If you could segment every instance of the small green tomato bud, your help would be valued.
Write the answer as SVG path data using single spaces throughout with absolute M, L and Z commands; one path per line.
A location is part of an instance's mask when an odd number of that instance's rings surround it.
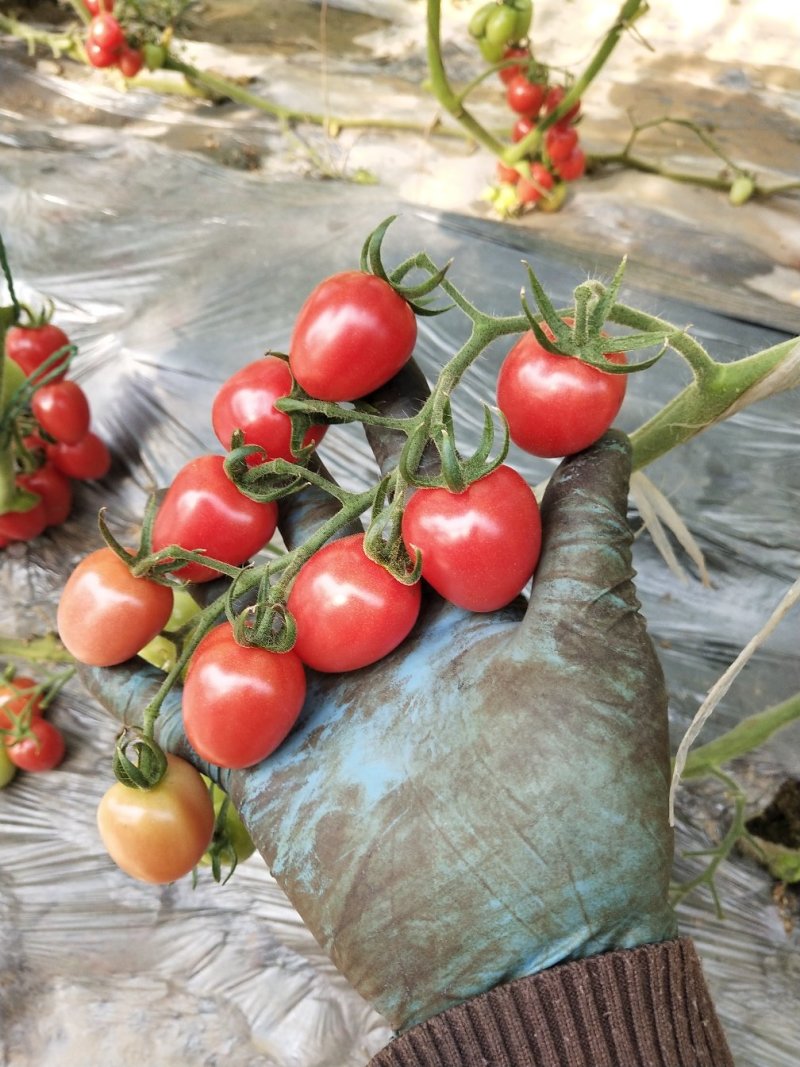
M 156 70 L 163 67 L 167 56 L 167 51 L 162 45 L 151 43 L 145 43 L 142 48 L 145 65 L 150 70 Z
M 735 206 L 740 206 L 747 202 L 752 196 L 755 191 L 755 183 L 749 175 L 743 174 L 739 174 L 734 180 L 730 187 L 729 194 L 730 203 Z

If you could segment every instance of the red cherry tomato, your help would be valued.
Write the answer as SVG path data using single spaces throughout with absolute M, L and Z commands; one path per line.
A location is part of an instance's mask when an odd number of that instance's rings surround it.
M 33 679 L 27 676 L 17 675 L 10 681 L 0 680 L 0 729 L 10 729 L 21 716 L 28 718 L 41 717 L 42 713 L 42 694 L 33 695 L 25 691 L 35 689 L 38 683 Z
M 46 526 L 57 526 L 65 522 L 71 511 L 72 505 L 72 489 L 69 479 L 62 474 L 50 463 L 46 463 L 37 470 L 17 477 L 17 484 L 40 496 L 45 510 Z
M 40 717 L 34 717 L 29 724 L 30 736 L 18 741 L 13 741 L 7 738 L 5 742 L 7 753 L 10 759 L 18 768 L 33 772 L 39 772 L 54 769 L 62 760 L 65 753 L 65 745 L 62 733 L 51 723 Z
M 326 544 L 303 566 L 292 587 L 287 605 L 297 624 L 297 639 L 294 650 L 305 664 L 319 671 L 334 672 L 355 670 L 383 658 L 403 641 L 413 627 L 419 612 L 421 594 L 419 584 L 405 586 L 363 553 L 363 534 L 355 534 Z
M 585 173 L 586 165 L 586 160 L 584 152 L 579 148 L 575 148 L 567 158 L 555 164 L 555 168 L 559 176 L 565 181 L 573 181 L 579 179 Z
M 557 164 L 570 157 L 578 142 L 578 132 L 573 126 L 563 126 L 558 123 L 546 131 L 545 142 L 547 152 L 553 164 Z
M 183 721 L 187 738 L 200 757 L 218 766 L 228 768 L 244 768 L 258 763 L 278 747 L 292 728 L 302 708 L 306 691 L 305 669 L 296 652 L 277 653 L 254 647 L 245 647 L 237 643 L 230 623 L 223 623 L 204 637 L 192 655 L 182 697 Z
M 554 85 L 549 88 L 544 99 L 544 109 L 546 114 L 550 114 L 558 108 L 566 95 L 566 89 L 560 85 Z M 581 105 L 580 100 L 577 100 L 567 112 L 560 117 L 559 122 L 567 122 L 576 118 L 580 111 Z
M 547 195 L 546 191 L 552 188 L 555 180 L 551 172 L 542 163 L 532 163 L 530 179 L 521 177 L 517 187 L 517 194 L 521 203 L 535 203 Z
M 528 117 L 522 116 L 517 120 L 512 129 L 511 134 L 512 141 L 516 143 L 523 139 L 535 126 L 534 121 Z
M 86 53 L 89 64 L 98 69 L 107 68 L 116 64 L 119 53 L 115 50 L 110 50 L 90 40 L 86 42 Z
M 15 361 L 27 377 L 31 376 L 48 358 L 60 349 L 70 345 L 70 340 L 64 331 L 50 322 L 39 326 L 31 327 L 13 326 L 7 331 L 5 343 L 7 356 Z M 46 372 L 50 373 L 57 368 L 62 368 L 58 377 L 62 379 L 66 371 L 69 353 L 65 353 L 63 359 L 58 359 Z
M 225 448 L 230 448 L 232 434 L 237 428 L 245 433 L 245 444 L 258 445 L 264 448 L 269 459 L 282 458 L 289 461 L 297 459 L 291 451 L 291 421 L 289 416 L 275 408 L 275 401 L 290 394 L 292 383 L 292 376 L 287 362 L 275 356 L 267 356 L 242 368 L 223 383 L 214 400 L 212 410 L 212 422 L 216 436 Z M 320 442 L 328 427 L 321 425 L 311 428 L 304 437 L 304 445 Z M 251 466 L 260 463 L 262 458 L 255 454 L 248 459 Z
M 110 14 L 102 12 L 91 20 L 87 32 L 87 44 L 93 44 L 102 48 L 109 52 L 118 54 L 125 44 L 125 35 L 118 21 Z
M 39 536 L 47 526 L 47 512 L 41 498 L 33 507 L 26 511 L 10 511 L 0 515 L 0 538 L 8 543 L 14 541 L 29 541 Z
M 89 402 L 83 390 L 75 381 L 63 380 L 40 387 L 33 395 L 31 402 L 31 409 L 41 428 L 54 439 L 69 444 L 75 444 L 82 440 L 89 431 L 90 417 Z
M 528 118 L 534 118 L 538 115 L 545 98 L 546 87 L 542 83 L 532 82 L 523 74 L 519 74 L 509 82 L 506 92 L 506 99 L 509 107 L 514 111 Z
M 530 578 L 538 561 L 541 543 L 541 527 L 538 504 L 530 487 L 513 468 L 503 465 L 472 484 L 459 494 L 441 488 L 416 490 L 405 508 L 402 525 L 403 539 L 411 553 L 416 547 L 422 552 L 422 575 L 445 599 L 469 611 L 488 612 L 503 607 L 519 594 Z
M 113 12 L 114 0 L 85 0 L 85 6 L 91 15 L 96 16 L 103 12 L 108 13 Z
M 144 57 L 140 50 L 124 45 L 118 57 L 118 66 L 123 75 L 127 78 L 133 78 L 141 70 L 144 63 Z
M 527 332 L 516 343 L 501 366 L 497 383 L 497 404 L 507 419 L 511 438 L 523 450 L 541 457 L 561 457 L 581 451 L 597 441 L 613 422 L 622 404 L 627 386 L 626 375 L 606 373 L 574 357 L 551 354 L 539 344 L 532 332 Z M 609 353 L 606 358 L 613 363 L 625 363 L 623 353 Z
M 501 80 L 506 86 L 516 77 L 523 73 L 523 66 L 517 65 L 511 65 L 500 69 L 499 74 Z M 518 58 L 527 60 L 530 56 L 529 50 L 523 47 L 513 46 L 506 49 L 503 55 L 503 60 L 508 60 L 514 58 Z
M 378 277 L 357 271 L 350 271 L 334 275 L 321 283 L 313 290 L 301 309 L 295 324 L 290 349 L 290 370 L 302 388 L 314 398 L 331 401 L 352 401 L 375 390 L 392 378 L 410 358 L 416 341 L 417 329 L 415 316 L 410 306 L 389 284 Z
M 153 789 L 144 790 L 115 783 L 101 799 L 97 812 L 98 830 L 103 843 L 114 862 L 131 877 L 151 884 L 166 884 L 186 875 L 199 863 L 212 838 L 215 817 L 211 797 L 200 773 L 187 762 L 168 753 L 166 774 Z
M 62 442 L 46 446 L 47 459 L 63 474 L 76 480 L 96 480 L 104 477 L 111 468 L 111 456 L 105 443 L 90 430 L 78 443 L 70 445 Z
M 514 167 L 509 166 L 500 161 L 497 163 L 497 173 L 499 181 L 510 184 L 517 184 L 520 178 L 520 172 Z
M 223 456 L 205 455 L 191 461 L 180 470 L 161 502 L 153 529 L 153 550 L 158 551 L 171 545 L 178 545 L 187 550 L 204 550 L 209 557 L 233 565 L 242 564 L 264 547 L 273 536 L 277 523 L 277 505 L 273 503 L 259 503 L 242 494 L 225 474 Z M 204 582 L 218 577 L 218 571 L 193 561 L 175 570 L 175 576 L 187 581 Z
M 131 658 L 163 629 L 169 619 L 173 605 L 173 590 L 144 577 L 135 577 L 123 561 L 107 546 L 84 558 L 71 573 L 62 591 L 57 612 L 57 625 L 60 638 L 67 649 L 79 662 L 93 666 L 106 667 L 123 662 Z

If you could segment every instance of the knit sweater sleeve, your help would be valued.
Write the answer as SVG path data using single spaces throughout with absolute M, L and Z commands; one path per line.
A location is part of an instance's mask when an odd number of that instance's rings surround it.
M 620 950 L 555 967 L 539 974 L 502 985 L 426 1021 L 395 1039 L 371 1060 L 368 1067 L 735 1067 L 706 985 L 697 953 L 690 939 L 682 938 L 629 950 Z

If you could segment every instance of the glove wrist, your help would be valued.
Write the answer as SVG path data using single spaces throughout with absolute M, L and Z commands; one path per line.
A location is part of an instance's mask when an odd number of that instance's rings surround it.
M 536 975 L 503 985 L 434 1017 L 397 1038 L 369 1062 L 371 1067 L 608 1067 L 733 1067 L 733 1061 L 702 974 L 700 962 L 691 940 L 682 938 L 628 950 L 620 950 L 562 965 Z

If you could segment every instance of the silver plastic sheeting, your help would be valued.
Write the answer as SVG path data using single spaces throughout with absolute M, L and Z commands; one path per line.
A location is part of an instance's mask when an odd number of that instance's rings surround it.
M 218 447 L 209 423 L 212 394 L 231 372 L 269 348 L 286 349 L 294 316 L 313 285 L 329 273 L 356 265 L 362 240 L 385 216 L 399 213 L 385 242 L 393 261 L 424 247 L 438 263 L 454 258 L 451 277 L 479 306 L 513 314 L 524 275 L 519 259 L 529 259 L 558 305 L 586 275 L 610 276 L 613 266 L 600 254 L 578 256 L 514 228 L 408 207 L 381 191 L 334 183 L 274 183 L 114 131 L 0 118 L 0 221 L 23 300 L 54 300 L 57 321 L 81 348 L 73 373 L 90 395 L 95 427 L 115 451 L 114 469 L 101 484 L 79 488 L 75 513 L 63 527 L 0 555 L 0 628 L 6 636 L 52 629 L 60 585 L 77 559 L 99 544 L 95 513 L 105 504 L 118 529 L 136 529 L 148 491 L 165 483 L 188 458 Z M 21 774 L 0 796 L 0 1054 L 6 1067 L 184 1067 L 359 1067 L 389 1039 L 388 1029 L 324 958 L 256 855 L 221 888 L 202 870 L 196 889 L 189 879 L 163 889 L 134 883 L 112 865 L 95 834 L 95 805 L 109 784 L 115 726 L 73 683 L 52 713 L 68 740 L 63 767 L 43 776 Z M 713 588 L 673 577 L 646 536 L 637 541 L 638 587 L 667 672 L 676 745 L 708 688 L 767 618 L 798 571 L 800 472 L 796 396 L 782 395 L 750 409 L 654 465 L 648 472 L 680 511 L 706 555 Z M 735 855 L 719 869 L 718 888 L 726 917 L 716 918 L 708 890 L 699 890 L 680 908 L 684 930 L 696 939 L 739 1067 L 793 1067 L 800 1044 L 800 934 L 787 926 L 771 898 L 772 881 L 751 862 Z M 763 647 L 715 713 L 702 739 L 716 736 L 748 714 L 800 690 L 795 627 L 790 619 Z M 623 298 L 693 330 L 717 358 L 734 359 L 783 339 L 767 325 L 727 319 L 705 305 L 701 287 L 692 306 L 636 284 L 635 266 Z M 757 810 L 782 778 L 798 769 L 800 729 L 796 724 L 736 769 Z M 721 791 L 704 782 L 679 796 L 679 851 L 701 848 L 726 825 L 727 805 Z M 631 430 L 675 392 L 687 375 L 678 358 L 669 355 L 655 371 L 633 377 L 619 424 Z M 355 429 L 334 428 L 321 449 L 332 474 L 351 487 L 373 478 L 368 449 Z M 476 397 L 488 397 L 505 346 L 498 344 L 465 381 L 454 408 L 465 447 L 477 438 Z M 456 311 L 422 321 L 417 356 L 430 376 L 455 350 L 465 330 Z M 547 475 L 551 465 L 513 451 L 511 459 L 534 485 Z M 680 859 L 675 874 L 685 880 L 705 861 Z

